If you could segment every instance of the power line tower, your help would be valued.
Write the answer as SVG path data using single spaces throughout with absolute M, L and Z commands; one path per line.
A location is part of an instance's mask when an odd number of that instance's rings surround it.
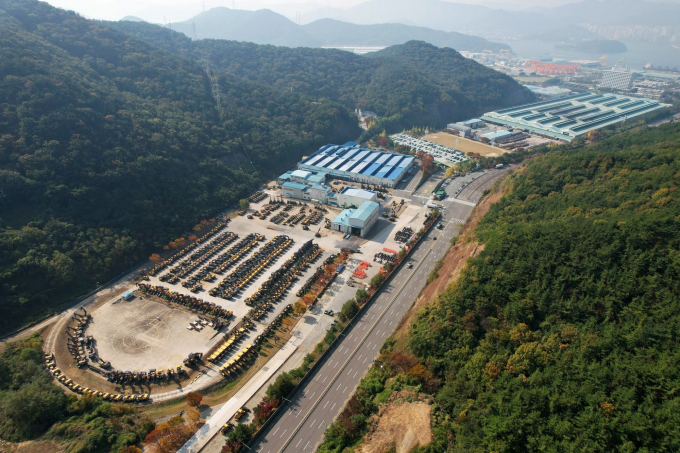
M 192 21 L 192 25 L 193 37 L 195 41 L 197 38 L 196 27 L 195 22 Z
M 209 60 L 206 57 L 203 61 L 205 71 L 210 81 L 212 94 L 215 100 L 219 116 L 221 117 L 222 111 L 220 96 L 220 91 L 217 77 L 212 68 Z

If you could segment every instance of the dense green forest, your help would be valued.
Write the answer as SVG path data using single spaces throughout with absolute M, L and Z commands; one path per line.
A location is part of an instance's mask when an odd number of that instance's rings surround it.
M 671 452 L 680 450 L 680 249 L 680 123 L 652 129 L 644 127 L 581 149 L 559 150 L 533 160 L 511 180 L 511 189 L 486 215 L 475 232 L 485 250 L 470 262 L 458 282 L 420 313 L 410 333 L 410 347 L 443 385 L 434 391 L 440 412 L 434 427 L 438 441 L 452 452 L 618 451 L 623 452 Z M 436 443 L 419 451 L 441 451 Z
M 345 108 L 329 101 L 316 103 L 301 94 L 285 92 L 229 75 L 219 77 L 223 114 L 219 117 L 205 72 L 197 62 L 171 54 L 79 16 L 36 1 L 0 0 L 0 179 L 0 332 L 14 328 L 121 272 L 205 218 L 209 218 L 257 188 L 264 178 L 295 163 L 302 155 L 326 143 L 354 139 L 361 133 L 354 116 Z
M 42 339 L 38 336 L 33 336 L 20 342 L 10 344 L 0 355 L 0 439 L 18 442 L 33 439 L 47 432 L 44 441 L 66 442 L 69 446 L 68 451 L 75 453 L 92 453 L 117 451 L 141 441 L 155 427 L 153 422 L 140 416 L 134 406 L 108 403 L 100 399 L 88 396 L 80 398 L 75 395 L 66 396 L 60 388 L 54 385 L 51 377 L 43 367 Z
M 155 46 L 186 57 L 198 59 L 208 58 L 219 71 L 280 89 L 303 93 L 318 99 L 327 99 L 338 102 L 351 109 L 359 108 L 376 112 L 383 118 L 373 129 L 374 133 L 387 129 L 392 132 L 415 126 L 444 126 L 449 122 L 470 118 L 501 106 L 512 105 L 533 101 L 533 95 L 508 76 L 464 57 L 451 48 L 439 48 L 423 42 L 413 41 L 364 56 L 338 50 L 279 47 L 242 42 L 219 40 L 192 40 L 180 33 L 148 23 L 123 21 L 125 22 L 107 22 L 106 25 L 144 40 Z

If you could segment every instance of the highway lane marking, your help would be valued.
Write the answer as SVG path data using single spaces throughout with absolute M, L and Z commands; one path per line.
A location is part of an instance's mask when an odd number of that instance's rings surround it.
M 308 441 L 304 448 L 303 449 L 303 450 L 307 448 L 310 442 Z
M 332 412 L 337 403 L 333 403 L 335 404 L 331 407 L 331 412 Z
M 277 433 L 280 428 L 279 426 L 277 429 L 273 434 L 274 435 Z
M 327 401 L 323 408 L 324 410 L 326 407 L 329 403 L 329 401 Z
M 287 429 L 285 430 L 284 431 L 281 435 L 280 438 L 284 437 L 283 436 L 287 431 Z
M 318 428 L 316 429 L 320 429 L 325 420 L 325 419 L 321 421 Z
M 354 377 L 353 375 L 353 380 L 355 378 L 358 372 L 355 372 Z
M 302 440 L 301 438 L 298 443 L 297 445 L 296 443 L 296 449 L 298 447 Z

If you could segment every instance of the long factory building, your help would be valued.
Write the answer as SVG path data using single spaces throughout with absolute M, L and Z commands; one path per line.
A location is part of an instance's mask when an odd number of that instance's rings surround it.
M 584 93 L 576 95 L 548 101 L 505 109 L 485 114 L 482 119 L 487 122 L 515 128 L 551 138 L 567 141 L 571 141 L 594 130 L 648 113 L 669 106 L 652 99 L 632 97 L 613 94 L 602 94 Z
M 302 161 L 298 165 L 299 170 L 328 174 L 333 177 L 361 183 L 379 185 L 387 187 L 395 187 L 412 169 L 415 164 L 415 157 L 389 152 L 364 149 L 351 142 L 344 145 L 326 145 L 310 156 Z

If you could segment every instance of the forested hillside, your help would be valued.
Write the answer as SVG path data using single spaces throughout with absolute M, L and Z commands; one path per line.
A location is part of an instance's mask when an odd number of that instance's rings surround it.
M 642 128 L 581 149 L 557 151 L 535 159 L 512 180 L 510 192 L 489 211 L 475 233 L 485 250 L 468 264 L 459 281 L 420 314 L 410 333 L 410 347 L 441 383 L 435 397 L 441 412 L 436 418 L 435 437 L 451 452 L 619 451 L 671 452 L 680 450 L 680 242 L 680 123 L 655 129 Z M 436 443 L 419 451 L 441 451 Z
M 177 56 L 73 14 L 32 0 L 0 0 L 0 229 L 0 331 L 10 329 L 65 302 L 126 269 L 203 219 L 211 217 L 257 187 L 263 180 L 324 143 L 355 139 L 360 133 L 355 117 L 345 108 L 332 102 L 314 103 L 302 94 L 281 91 L 225 74 L 220 77 L 223 113 L 219 118 L 206 76 L 198 62 Z
M 343 51 L 333 51 L 321 49 L 276 47 L 224 40 L 191 40 L 182 34 L 150 24 L 137 22 L 108 22 L 108 26 L 140 38 L 154 45 L 180 55 L 197 59 L 208 58 L 215 67 L 222 72 L 281 89 L 305 94 L 320 99 L 336 101 L 351 109 L 357 108 L 374 111 L 384 118 L 373 130 L 379 132 L 386 128 L 390 131 L 397 131 L 414 126 L 445 126 L 448 122 L 466 119 L 500 107 L 533 101 L 533 95 L 507 76 L 463 57 L 453 49 L 436 47 L 426 43 L 414 41 L 391 47 L 373 54 L 362 56 Z

